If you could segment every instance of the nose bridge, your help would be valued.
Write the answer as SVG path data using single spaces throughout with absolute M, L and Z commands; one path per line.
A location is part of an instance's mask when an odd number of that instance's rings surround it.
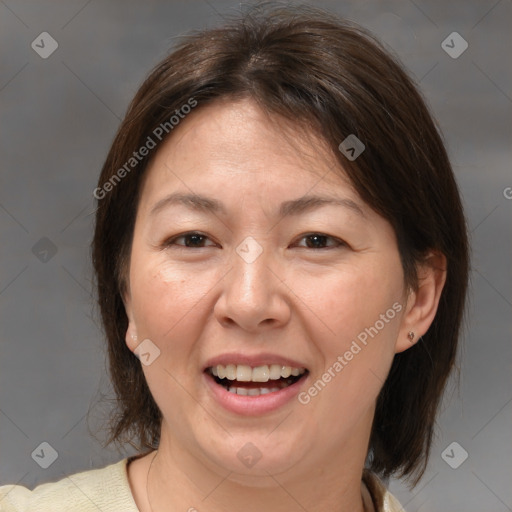
M 274 268 L 278 267 L 276 259 L 270 251 L 265 249 L 262 244 L 251 237 L 247 237 L 236 248 L 232 255 L 232 270 L 228 274 L 223 292 L 215 308 L 216 313 L 221 321 L 232 321 L 247 330 L 255 329 L 260 324 L 279 324 L 287 321 L 289 317 L 289 306 L 283 294 L 283 290 Z
M 264 250 L 262 243 L 251 237 L 247 237 L 237 246 L 232 258 L 234 270 L 230 284 L 230 287 L 240 303 L 254 306 L 254 303 L 267 299 L 275 283 L 272 282 L 272 273 L 269 268 L 272 258 L 269 250 Z

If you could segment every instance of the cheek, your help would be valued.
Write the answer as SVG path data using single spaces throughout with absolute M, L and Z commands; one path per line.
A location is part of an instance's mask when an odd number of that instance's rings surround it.
M 191 369 L 196 370 L 199 364 L 199 355 L 195 341 L 200 337 L 201 331 L 209 313 L 206 307 L 205 295 L 211 286 L 211 280 L 205 274 L 185 272 L 179 266 L 167 264 L 162 260 L 146 258 L 144 266 L 134 266 L 131 285 L 134 312 L 139 340 L 149 339 L 160 349 L 159 357 L 151 365 L 143 367 L 146 379 L 158 405 L 163 411 L 168 406 L 169 396 L 173 397 L 172 403 L 180 402 L 182 407 L 186 407 L 189 396 L 178 383 L 185 382 L 189 378 Z
M 159 256 L 142 260 L 133 260 L 133 270 L 130 277 L 131 289 L 137 326 L 137 330 L 143 335 L 161 343 L 168 343 L 175 338 L 183 339 L 182 331 L 198 325 L 197 315 L 201 310 L 201 301 L 212 286 L 212 279 L 200 272 L 194 273 L 184 270 L 179 264 L 167 262 L 164 257 Z
M 377 266 L 366 265 L 365 267 L 351 267 L 319 278 L 298 280 L 300 284 L 297 294 L 311 310 L 323 326 L 322 337 L 326 344 L 323 348 L 322 352 L 336 353 L 341 352 L 354 339 L 377 322 L 379 330 L 388 331 L 387 335 L 393 335 L 398 324 L 396 311 L 392 308 L 394 303 L 400 300 L 402 290 L 401 285 L 401 274 L 399 269 L 384 269 L 381 265 Z M 382 325 L 381 315 L 385 315 L 385 328 L 380 329 Z M 391 309 L 387 317 L 386 312 Z
M 330 428 L 336 429 L 340 418 L 349 414 L 353 420 L 361 416 L 374 402 L 385 380 L 394 356 L 394 347 L 398 332 L 403 305 L 400 301 L 402 289 L 400 268 L 367 265 L 364 269 L 353 267 L 337 274 L 335 279 L 319 279 L 303 283 L 300 293 L 306 294 L 307 298 L 304 302 L 310 306 L 319 320 L 318 325 L 323 325 L 322 334 L 311 332 L 311 337 L 322 357 L 322 367 L 316 369 L 311 390 L 312 399 L 326 416 L 330 415 L 333 421 Z

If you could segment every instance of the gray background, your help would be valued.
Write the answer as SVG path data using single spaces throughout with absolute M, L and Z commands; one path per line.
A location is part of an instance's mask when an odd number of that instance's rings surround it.
M 226 15 L 245 7 L 237 2 L 189 1 L 122 1 L 76 0 L 63 2 L 0 0 L 1 67 L 0 94 L 2 121 L 0 203 L 0 342 L 0 483 L 19 483 L 29 487 L 82 470 L 99 467 L 132 453 L 104 450 L 88 431 L 100 428 L 109 392 L 105 353 L 92 293 L 90 253 L 94 204 L 92 194 L 103 160 L 128 103 L 149 70 L 166 54 L 176 36 L 191 29 L 215 25 Z M 451 384 L 439 417 L 439 429 L 426 475 L 412 492 L 403 484 L 392 479 L 390 487 L 407 511 L 496 512 L 512 510 L 512 458 L 511 307 L 511 228 L 512 188 L 511 157 L 511 1 L 403 1 L 323 1 L 316 4 L 357 21 L 377 33 L 399 56 L 419 83 L 444 133 L 465 204 L 473 245 L 471 296 L 459 365 L 461 376 L 460 390 Z M 42 31 L 48 31 L 60 46 L 48 59 L 42 59 L 30 46 Z M 30 456 L 43 440 L 55 448 L 59 458 L 47 469 L 40 468 Z M 470 44 L 462 55 L 454 60 L 442 49 L 441 42 L 455 30 Z M 461 466 L 453 470 L 440 454 L 454 441 L 470 454 Z M 53 256 L 47 241 L 39 242 L 44 236 L 51 240 L 57 251 Z M 449 453 L 454 461 L 462 455 L 461 447 Z

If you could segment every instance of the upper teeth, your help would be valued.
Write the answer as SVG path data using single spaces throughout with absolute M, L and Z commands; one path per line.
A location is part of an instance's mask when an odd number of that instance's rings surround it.
M 247 365 L 241 365 L 230 364 L 226 365 L 217 365 L 210 368 L 212 374 L 222 379 L 225 378 L 242 382 L 267 382 L 270 380 L 277 380 L 281 378 L 287 378 L 291 376 L 298 376 L 305 373 L 305 368 L 297 368 L 275 364 L 258 366 L 253 368 Z

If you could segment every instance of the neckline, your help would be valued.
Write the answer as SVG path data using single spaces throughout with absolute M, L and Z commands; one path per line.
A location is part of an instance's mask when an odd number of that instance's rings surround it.
M 362 480 L 361 481 L 367 492 L 367 495 L 369 495 L 371 507 L 372 507 L 371 512 L 380 512 L 384 510 L 384 498 L 387 490 L 377 476 L 367 469 L 363 470 Z M 136 504 L 128 477 L 128 467 L 130 463 L 151 453 L 151 451 L 138 454 L 127 457 L 119 462 L 124 463 L 124 478 L 127 489 L 136 511 L 140 512 Z M 364 504 L 367 509 L 368 502 L 365 496 L 363 496 Z

